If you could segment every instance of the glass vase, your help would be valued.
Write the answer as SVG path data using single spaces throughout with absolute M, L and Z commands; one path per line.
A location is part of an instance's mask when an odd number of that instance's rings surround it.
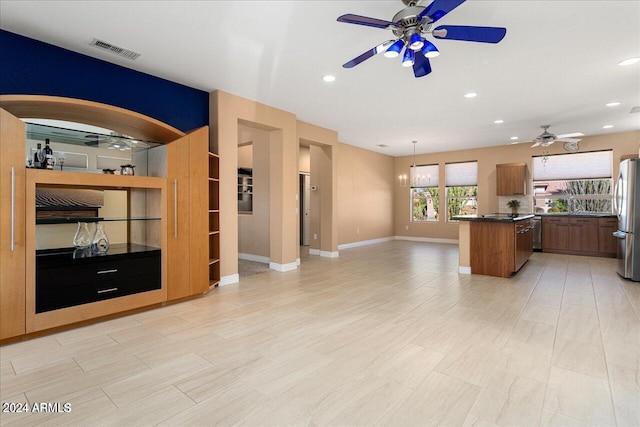
M 109 247 L 109 241 L 102 224 L 98 222 L 96 223 L 96 227 L 91 243 L 91 252 L 95 254 L 106 254 Z
M 92 236 L 88 228 L 88 224 L 85 222 L 78 222 L 76 232 L 73 239 L 73 243 L 74 247 L 79 248 L 88 248 L 91 244 L 92 240 Z

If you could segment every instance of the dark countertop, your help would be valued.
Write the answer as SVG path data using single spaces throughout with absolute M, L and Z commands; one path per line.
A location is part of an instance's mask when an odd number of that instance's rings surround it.
M 495 222 L 501 222 L 512 223 L 523 220 L 532 218 L 535 216 L 532 214 L 519 214 L 515 217 L 513 214 L 503 213 L 491 213 L 493 214 L 477 215 L 463 215 L 455 216 L 451 219 L 462 221 L 472 221 Z
M 536 216 L 547 217 L 571 217 L 592 218 L 605 218 L 616 217 L 616 215 L 608 213 L 537 213 Z

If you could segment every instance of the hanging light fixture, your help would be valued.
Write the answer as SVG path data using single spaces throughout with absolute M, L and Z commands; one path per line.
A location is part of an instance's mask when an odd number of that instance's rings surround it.
M 403 67 L 410 67 L 414 65 L 415 59 L 415 52 L 409 48 L 407 47 L 405 50 L 403 57 L 402 64 Z
M 438 57 L 440 53 L 435 45 L 427 40 L 423 39 L 423 46 L 421 46 L 421 50 L 423 54 L 426 58 L 433 58 Z
M 404 46 L 404 42 L 402 39 L 398 39 L 397 41 L 392 44 L 388 48 L 383 55 L 388 58 L 394 58 L 398 56 Z

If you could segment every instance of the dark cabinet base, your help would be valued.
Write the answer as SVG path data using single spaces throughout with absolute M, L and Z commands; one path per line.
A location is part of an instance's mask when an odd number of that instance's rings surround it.
M 93 255 L 88 251 L 71 248 L 36 251 L 36 313 L 44 312 L 152 290 L 161 289 L 161 250 L 141 245 L 127 244 L 111 245 L 106 255 Z

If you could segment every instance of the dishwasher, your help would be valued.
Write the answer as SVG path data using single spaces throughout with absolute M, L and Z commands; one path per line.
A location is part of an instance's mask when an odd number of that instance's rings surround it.
M 534 228 L 533 231 L 533 250 L 538 252 L 542 252 L 542 220 L 541 216 L 534 216 L 533 219 Z

